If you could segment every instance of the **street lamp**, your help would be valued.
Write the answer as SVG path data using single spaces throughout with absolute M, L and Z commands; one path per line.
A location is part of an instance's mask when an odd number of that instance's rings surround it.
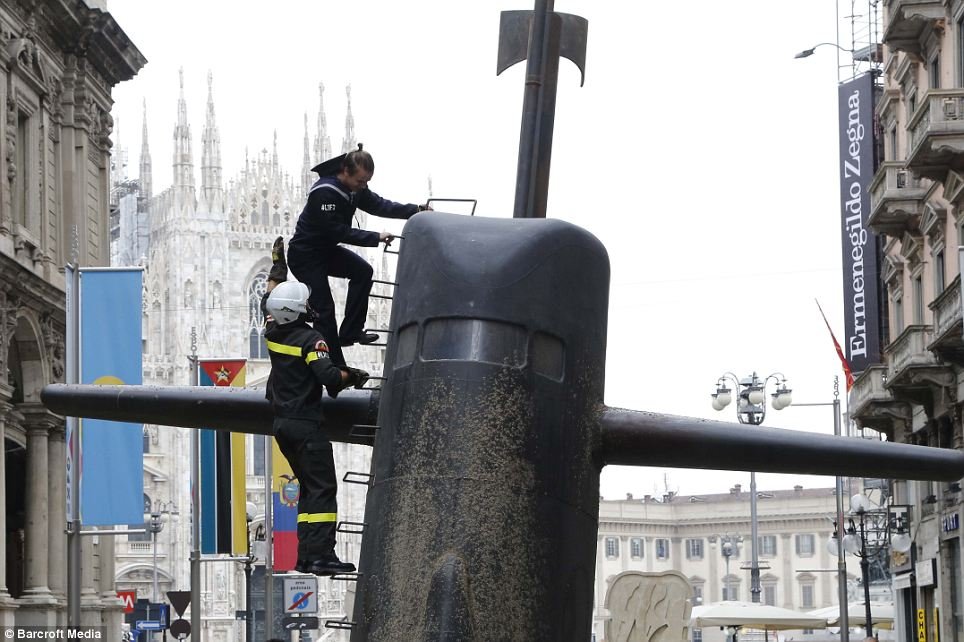
M 859 493 L 851 497 L 851 514 L 857 516 L 857 524 L 851 516 L 841 541 L 839 534 L 843 527 L 835 523 L 835 530 L 828 542 L 828 550 L 837 555 L 841 549 L 860 558 L 861 575 L 864 597 L 866 637 L 873 637 L 873 620 L 870 593 L 870 559 L 878 557 L 883 549 L 888 545 L 896 551 L 902 553 L 909 551 L 913 543 L 907 528 L 907 514 L 898 510 L 908 508 L 894 506 L 887 517 L 882 534 L 876 528 L 878 535 L 870 544 L 872 549 L 868 551 L 868 520 L 879 510 L 865 494 Z
M 766 417 L 766 388 L 771 379 L 778 387 L 772 395 L 772 405 L 774 409 L 781 410 L 792 404 L 792 391 L 787 387 L 786 378 L 780 373 L 773 373 L 762 379 L 754 371 L 751 376 L 740 379 L 728 371 L 718 378 L 716 393 L 712 394 L 712 407 L 719 412 L 732 401 L 732 391 L 727 386 L 728 382 L 734 384 L 738 400 L 736 409 L 738 419 L 742 424 L 761 425 Z M 750 472 L 751 544 L 751 600 L 756 603 L 760 603 L 760 570 L 758 550 L 757 494 L 755 472 Z
M 244 560 L 245 588 L 245 614 L 246 628 L 245 642 L 253 642 L 254 638 L 254 615 L 251 598 L 252 566 L 256 559 L 253 553 L 251 538 L 251 522 L 253 521 L 257 508 L 253 502 L 248 501 L 246 504 L 246 532 L 248 547 L 247 555 Z
M 727 583 L 727 579 L 730 575 L 730 558 L 738 555 L 738 544 L 744 540 L 740 535 L 726 534 L 720 535 L 721 547 L 721 552 L 725 561 L 725 575 L 723 585 L 724 590 L 723 597 L 724 601 L 734 599 L 730 594 L 729 587 Z
M 174 502 L 155 501 L 154 507 L 148 516 L 148 526 L 152 536 L 153 580 L 152 603 L 158 604 L 158 577 L 157 554 L 157 536 L 163 529 L 164 525 L 168 520 L 170 514 L 178 514 Z
M 795 54 L 794 58 L 797 59 L 806 58 L 812 55 L 817 48 L 821 46 L 833 46 L 845 53 L 853 53 L 853 50 L 845 48 L 835 43 L 829 42 L 823 42 L 817 44 L 810 48 Z

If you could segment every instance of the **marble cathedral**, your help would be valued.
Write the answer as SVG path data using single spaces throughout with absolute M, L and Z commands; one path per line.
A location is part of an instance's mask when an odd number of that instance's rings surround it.
M 199 185 L 182 72 L 172 153 L 173 185 L 155 193 L 145 105 L 138 179 L 125 177 L 123 149 L 115 156 L 112 242 L 111 257 L 115 265 L 144 265 L 143 322 L 145 384 L 188 385 L 191 381 L 191 355 L 203 358 L 247 358 L 247 386 L 263 387 L 270 366 L 263 336 L 259 301 L 265 289 L 272 241 L 280 234 L 289 240 L 314 177 L 309 168 L 333 155 L 324 107 L 324 85 L 319 85 L 319 108 L 313 140 L 305 117 L 304 150 L 300 171 L 295 176 L 286 172 L 277 151 L 277 133 L 272 147 L 246 157 L 239 175 L 224 180 L 213 84 L 209 73 L 206 115 L 201 134 Z M 189 429 L 144 426 L 144 462 L 145 512 L 160 512 L 168 520 L 156 539 L 159 592 L 189 589 L 190 519 Z M 235 620 L 235 611 L 244 609 L 244 578 L 242 565 L 236 562 L 202 563 L 203 638 L 215 642 L 236 638 L 244 622 Z M 137 589 L 139 598 L 151 596 L 154 575 L 152 539 L 150 534 L 118 537 L 116 567 L 117 589 Z M 247 498 L 258 507 L 250 528 L 253 540 L 264 534 L 264 437 L 247 436 Z M 346 582 L 319 581 L 319 617 L 341 617 L 346 611 Z M 365 491 L 364 485 L 339 483 L 339 520 L 363 522 Z M 370 448 L 333 443 L 339 478 L 347 471 L 369 472 Z M 355 346 L 345 350 L 349 362 L 377 375 L 382 372 L 383 348 Z M 376 248 L 353 248 L 373 264 L 376 279 L 391 280 L 394 257 Z M 387 328 L 390 310 L 386 300 L 372 297 L 367 328 Z M 359 535 L 339 535 L 337 553 L 342 559 L 357 561 L 360 545 Z M 342 152 L 356 147 L 356 139 L 349 86 Z M 338 310 L 343 311 L 348 282 L 334 278 L 332 288 Z M 356 219 L 359 226 L 366 229 L 367 215 L 359 210 Z

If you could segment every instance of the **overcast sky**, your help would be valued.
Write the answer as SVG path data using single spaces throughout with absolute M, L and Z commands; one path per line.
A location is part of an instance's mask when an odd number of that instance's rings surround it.
M 548 212 L 590 230 L 607 246 L 612 264 L 606 399 L 607 405 L 735 422 L 734 407 L 714 413 L 709 398 L 721 373 L 785 373 L 797 402 L 830 402 L 839 363 L 813 299 L 819 299 L 839 338 L 843 332 L 838 201 L 836 108 L 837 56 L 833 47 L 822 47 L 810 59 L 794 60 L 795 52 L 835 38 L 835 2 L 775 0 L 669 2 L 557 0 L 555 10 L 584 16 L 589 22 L 585 87 L 571 62 L 561 61 Z M 435 197 L 478 198 L 477 215 L 511 218 L 523 89 L 524 63 L 495 76 L 500 11 L 532 8 L 532 0 L 285 2 L 269 6 L 252 0 L 146 3 L 139 0 L 109 0 L 108 9 L 149 62 L 134 79 L 114 88 L 115 143 L 129 150 L 129 176 L 136 177 L 141 144 L 142 104 L 146 99 L 155 194 L 170 184 L 179 71 L 182 66 L 197 169 L 210 71 L 226 179 L 237 175 L 249 155 L 270 148 L 276 130 L 281 161 L 295 177 L 301 170 L 305 113 L 314 137 L 319 83 L 324 82 L 329 131 L 336 154 L 344 131 L 345 87 L 350 82 L 357 137 L 376 158 L 372 190 L 395 201 L 424 202 L 430 175 Z M 685 494 L 724 492 L 735 483 L 748 484 L 748 473 L 610 467 L 603 472 L 601 493 L 609 499 L 675 490 Z M 831 408 L 792 407 L 768 413 L 766 425 L 832 434 Z M 760 474 L 760 490 L 833 484 L 833 478 Z

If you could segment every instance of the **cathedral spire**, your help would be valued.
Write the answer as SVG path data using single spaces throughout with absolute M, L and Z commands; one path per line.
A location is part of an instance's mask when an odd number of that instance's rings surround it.
M 178 102 L 177 121 L 174 132 L 173 177 L 173 185 L 175 194 L 183 199 L 182 205 L 193 205 L 195 199 L 192 150 L 190 129 L 187 119 L 187 111 L 184 93 L 184 80 L 183 67 L 179 71 L 180 90 Z
M 280 173 L 278 153 L 278 139 L 277 128 L 273 132 L 273 140 L 272 163 L 272 174 Z
M 303 154 L 302 181 L 302 189 L 305 194 L 312 183 L 310 170 L 312 166 L 309 149 L 308 112 L 304 112 L 304 131 Z
M 152 163 L 149 149 L 148 134 L 146 99 L 143 100 L 142 140 L 139 167 L 140 193 L 143 198 L 150 199 L 152 195 Z
M 318 129 L 314 143 L 314 163 L 320 163 L 332 157 L 332 151 L 330 139 L 327 129 L 327 122 L 324 103 L 324 84 L 319 82 L 319 109 L 317 123 Z M 309 172 L 312 165 L 309 165 Z
M 213 75 L 209 70 L 208 77 L 208 93 L 205 125 L 202 133 L 201 190 L 201 198 L 204 205 L 210 212 L 221 208 L 223 197 L 220 139 L 215 117 L 215 111 L 213 97 Z
M 351 89 L 350 84 L 346 86 L 347 104 L 345 127 L 345 136 L 342 142 L 342 154 L 354 150 L 357 146 L 355 135 L 354 121 L 351 106 Z

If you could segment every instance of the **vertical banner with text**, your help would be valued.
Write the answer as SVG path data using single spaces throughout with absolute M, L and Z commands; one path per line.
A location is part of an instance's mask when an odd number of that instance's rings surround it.
M 880 325 L 881 319 L 878 292 L 879 239 L 867 226 L 871 211 L 869 188 L 876 170 L 874 78 L 873 73 L 867 73 L 840 84 L 838 98 L 840 157 L 839 164 L 845 333 L 844 338 L 846 357 L 854 374 L 860 373 L 868 367 L 880 363 Z
M 79 272 L 79 288 L 80 382 L 84 384 L 107 385 L 137 385 L 142 383 L 142 268 L 82 268 Z M 82 419 L 80 426 L 80 517 L 83 524 L 100 526 L 144 523 L 143 477 L 143 425 L 92 419 Z

